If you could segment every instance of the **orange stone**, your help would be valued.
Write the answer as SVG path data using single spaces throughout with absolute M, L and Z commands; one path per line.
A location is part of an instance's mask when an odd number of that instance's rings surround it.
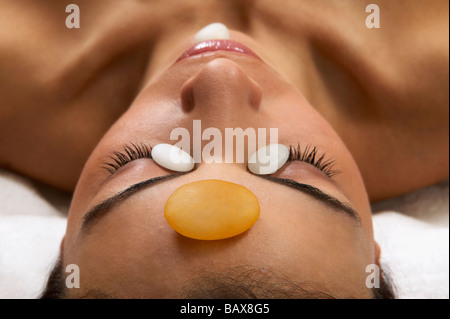
M 229 238 L 240 234 L 252 227 L 259 217 L 260 213 L 260 207 L 257 197 L 248 189 L 244 186 L 229 182 L 218 180 L 203 180 L 184 185 L 175 190 L 166 202 L 164 211 L 165 217 L 170 226 L 177 232 L 182 235 L 190 238 L 202 240 L 215 240 Z

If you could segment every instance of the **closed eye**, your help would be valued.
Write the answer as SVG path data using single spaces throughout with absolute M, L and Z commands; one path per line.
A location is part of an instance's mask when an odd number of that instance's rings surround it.
M 319 153 L 319 150 L 317 146 L 313 146 L 309 144 L 302 150 L 299 143 L 296 147 L 290 145 L 289 150 L 290 154 L 289 155 L 288 162 L 295 161 L 301 161 L 312 165 L 318 169 L 330 178 L 340 173 L 340 171 L 334 168 L 335 162 L 333 158 L 329 157 L 327 159 L 326 153 Z
M 308 144 L 303 150 L 299 144 L 295 147 L 291 145 L 289 147 L 289 155 L 288 162 L 296 161 L 300 161 L 314 166 L 330 178 L 340 173 L 340 171 L 334 168 L 335 164 L 334 158 L 326 157 L 326 153 L 320 153 L 318 147 Z M 135 160 L 145 158 L 152 159 L 151 153 L 152 147 L 142 143 L 130 143 L 124 145 L 122 151 L 114 151 L 112 155 L 109 157 L 109 161 L 104 163 L 103 167 L 112 175 L 122 167 Z
M 151 153 L 152 147 L 145 144 L 139 143 L 141 144 L 135 143 L 131 143 L 123 146 L 123 151 L 114 151 L 112 155 L 109 157 L 109 161 L 104 163 L 103 167 L 111 174 L 113 174 L 117 171 L 122 167 L 133 161 L 138 159 L 147 158 L 152 159 Z

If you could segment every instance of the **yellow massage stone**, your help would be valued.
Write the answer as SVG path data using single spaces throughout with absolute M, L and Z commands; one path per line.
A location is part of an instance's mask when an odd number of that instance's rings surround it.
M 256 196 L 249 190 L 245 187 L 234 183 L 218 180 L 203 180 L 184 185 L 175 190 L 166 202 L 164 211 L 165 217 L 169 224 L 175 231 L 184 236 L 195 239 L 204 240 L 217 240 L 232 237 L 240 234 L 252 227 L 259 217 L 260 213 L 260 207 Z

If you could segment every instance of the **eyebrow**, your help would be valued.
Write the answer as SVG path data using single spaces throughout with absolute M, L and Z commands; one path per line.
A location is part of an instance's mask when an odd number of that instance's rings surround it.
M 361 225 L 360 217 L 356 210 L 352 207 L 350 203 L 343 202 L 335 197 L 324 192 L 318 188 L 311 185 L 297 182 L 291 179 L 280 178 L 264 175 L 259 176 L 265 179 L 291 188 L 300 191 L 305 194 L 315 199 L 321 203 L 336 211 L 339 211 L 344 213 L 353 219 L 353 220 L 357 225 Z
M 98 204 L 91 209 L 84 215 L 81 228 L 82 232 L 86 232 L 96 221 L 103 217 L 115 207 L 131 196 L 138 192 L 156 184 L 176 178 L 186 174 L 187 173 L 176 173 L 172 174 L 156 177 L 134 184 L 122 191 L 112 196 Z M 264 175 L 254 175 L 260 177 L 272 182 L 286 186 L 299 191 L 313 198 L 322 204 L 338 212 L 342 212 L 352 218 L 356 225 L 361 226 L 361 221 L 359 215 L 352 207 L 349 203 L 345 203 L 313 186 L 312 185 L 300 183 L 290 179 L 280 178 Z

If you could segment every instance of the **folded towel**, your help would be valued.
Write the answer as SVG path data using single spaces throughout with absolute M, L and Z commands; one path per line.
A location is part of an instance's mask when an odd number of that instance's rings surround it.
M 0 298 L 35 298 L 39 295 L 46 283 L 46 278 L 50 271 L 52 264 L 56 259 L 59 250 L 59 246 L 65 232 L 66 222 L 66 215 L 63 213 L 68 211 L 69 201 L 67 196 L 40 185 L 35 184 L 22 177 L 0 169 Z
M 397 288 L 397 294 L 399 298 L 449 298 L 449 185 L 448 180 L 442 183 L 422 189 L 404 196 L 373 205 L 374 215 L 374 223 L 375 237 L 382 249 L 382 263 L 387 265 Z

